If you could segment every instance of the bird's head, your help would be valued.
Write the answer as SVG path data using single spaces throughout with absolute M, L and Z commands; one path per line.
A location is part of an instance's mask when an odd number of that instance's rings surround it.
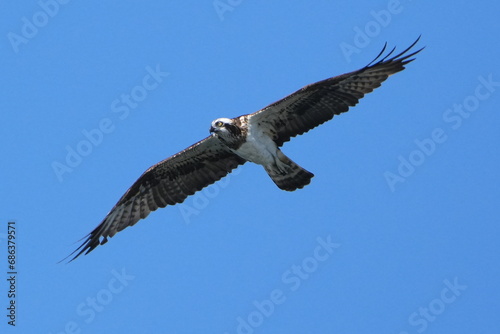
M 234 120 L 226 118 L 219 118 L 211 122 L 210 133 L 213 133 L 219 137 L 227 137 L 232 136 L 234 137 L 240 134 L 241 132 L 237 125 L 235 124 Z

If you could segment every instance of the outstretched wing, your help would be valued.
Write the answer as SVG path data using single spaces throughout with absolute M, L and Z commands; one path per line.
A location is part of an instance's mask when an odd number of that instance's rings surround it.
M 213 136 L 209 136 L 201 141 L 149 168 L 127 191 L 103 220 L 86 238 L 82 245 L 71 254 L 78 252 L 71 260 L 72 261 L 83 253 L 87 254 L 99 245 L 106 243 L 108 237 L 112 237 L 118 232 L 146 217 L 153 211 L 166 206 L 181 203 L 190 195 L 219 180 L 238 166 L 246 162 L 246 160 L 232 153 Z
M 348 111 L 349 107 L 355 106 L 362 97 L 376 88 L 391 75 L 403 70 L 405 65 L 415 59 L 409 59 L 424 48 L 408 54 L 409 50 L 413 48 L 420 38 L 420 36 L 412 45 L 402 52 L 390 58 L 395 49 L 391 50 L 388 54 L 382 57 L 386 46 L 372 62 L 362 69 L 331 78 L 309 85 L 253 114 L 247 115 L 250 125 L 255 124 L 263 127 L 267 133 L 280 146 L 292 137 L 300 135 L 333 118 L 333 116 Z

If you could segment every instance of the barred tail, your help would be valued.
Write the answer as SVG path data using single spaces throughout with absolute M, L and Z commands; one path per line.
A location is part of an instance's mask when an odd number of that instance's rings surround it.
M 276 185 L 281 189 L 287 191 L 293 191 L 297 189 L 300 189 L 309 184 L 314 174 L 301 167 L 287 157 L 280 151 L 278 151 L 278 159 L 275 165 L 265 166 L 266 171 Z

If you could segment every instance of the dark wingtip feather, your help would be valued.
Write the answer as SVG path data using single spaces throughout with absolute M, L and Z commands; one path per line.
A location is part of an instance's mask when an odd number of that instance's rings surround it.
M 84 237 L 77 241 L 78 242 L 85 240 L 80 246 L 67 256 L 58 262 L 59 263 L 66 261 L 68 258 L 73 257 L 66 263 L 69 263 L 73 261 L 81 255 L 83 254 L 86 255 L 98 246 L 103 244 L 107 242 L 107 238 L 104 238 L 101 242 L 99 239 L 99 230 L 101 226 L 98 226 L 90 233 Z
M 378 58 L 382 56 L 382 55 L 385 51 L 387 47 L 388 43 L 386 41 L 382 49 L 376 57 L 367 65 L 365 66 L 367 67 L 371 66 L 375 61 L 377 61 Z M 392 54 L 392 51 L 391 52 Z
M 417 54 L 423 50 L 425 46 L 409 54 L 405 54 L 409 51 L 418 43 L 421 38 L 420 34 L 417 39 L 408 47 L 404 50 L 396 55 L 390 58 L 388 58 L 392 55 L 396 48 L 394 47 L 389 53 L 382 57 L 382 56 L 385 51 L 387 47 L 387 41 L 385 44 L 380 53 L 367 65 L 362 69 L 367 69 L 383 63 L 399 62 L 402 65 L 408 64 L 416 58 L 409 58 Z

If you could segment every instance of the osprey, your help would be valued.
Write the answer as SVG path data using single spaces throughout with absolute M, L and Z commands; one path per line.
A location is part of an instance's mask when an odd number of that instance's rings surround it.
M 291 138 L 304 133 L 329 120 L 335 115 L 348 111 L 349 107 L 355 106 L 362 97 L 376 88 L 391 75 L 403 70 L 405 65 L 414 60 L 413 56 L 424 48 L 408 53 L 418 40 L 402 52 L 390 58 L 395 48 L 382 58 L 386 45 L 375 59 L 362 69 L 311 84 L 280 100 L 254 113 L 234 118 L 218 118 L 211 123 L 209 136 L 184 150 L 162 161 L 146 170 L 126 192 L 98 226 L 86 236 L 86 240 L 70 256 L 77 252 L 70 262 L 83 253 L 87 254 L 120 231 L 135 224 L 157 209 L 183 202 L 189 196 L 224 177 L 238 166 L 249 161 L 263 166 L 274 183 L 282 190 L 291 191 L 302 188 L 310 183 L 313 174 L 296 164 L 280 150 L 281 146 Z

